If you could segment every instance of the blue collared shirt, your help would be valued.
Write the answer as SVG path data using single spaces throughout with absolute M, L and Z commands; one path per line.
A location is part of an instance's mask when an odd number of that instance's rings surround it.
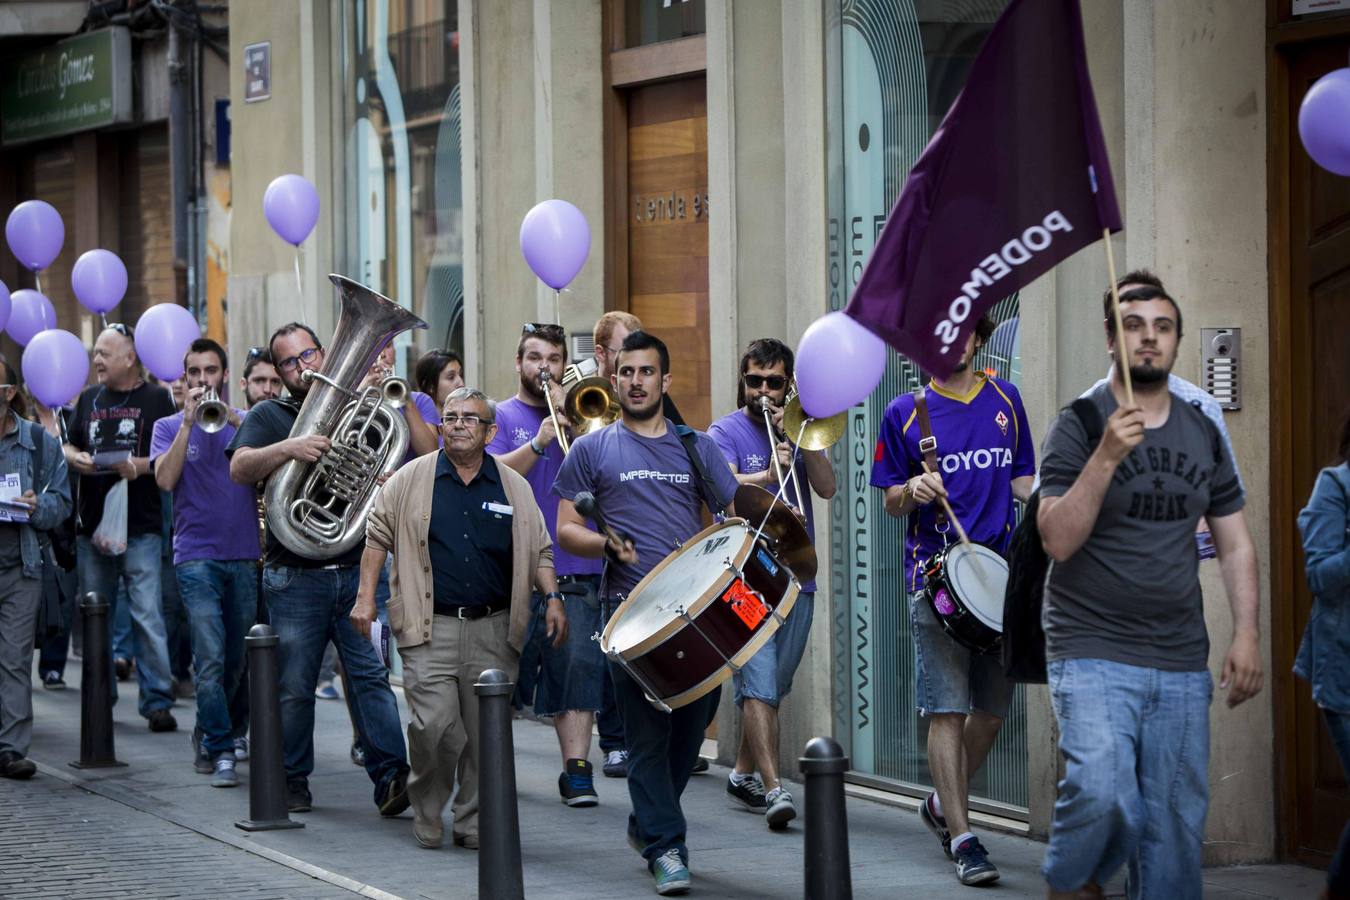
M 1307 505 L 1299 514 L 1297 522 L 1302 534 L 1308 584 L 1314 594 L 1313 608 L 1294 665 L 1295 673 L 1311 682 L 1314 700 L 1320 707 L 1344 714 L 1350 714 L 1350 657 L 1344 650 L 1350 643 L 1350 463 L 1322 469 Z
M 512 512 L 494 457 L 484 453 L 479 473 L 466 485 L 445 453 L 441 451 L 436 468 L 428 542 L 433 579 L 433 611 L 440 612 L 448 605 L 474 605 L 509 602 L 512 582 Z
M 21 418 L 11 408 L 8 421 L 18 427 L 0 437 L 0 474 L 17 473 L 20 480 L 20 494 L 33 489 L 37 495 L 37 506 L 30 515 L 28 523 L 19 525 L 20 545 L 23 575 L 30 578 L 40 578 L 42 573 L 42 561 L 39 532 L 46 532 L 55 528 L 71 514 L 72 504 L 66 464 L 61 443 L 41 427 Z M 36 459 L 35 434 L 43 441 L 42 470 L 35 473 Z

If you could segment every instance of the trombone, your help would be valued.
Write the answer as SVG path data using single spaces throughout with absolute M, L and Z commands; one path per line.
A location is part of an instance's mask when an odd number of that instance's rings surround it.
M 620 414 L 617 396 L 607 379 L 596 376 L 580 378 L 567 390 L 561 411 L 556 407 L 548 387 L 553 375 L 546 369 L 542 369 L 539 375 L 539 379 L 560 446 L 564 455 L 569 452 L 571 443 L 563 426 L 564 419 L 573 431 L 573 438 L 595 431 L 617 420 Z
M 224 402 L 220 400 L 217 391 L 211 387 L 207 387 L 200 400 L 195 414 L 194 423 L 206 433 L 211 434 L 217 433 L 225 427 L 228 422 L 229 409 Z
M 782 424 L 788 440 L 803 450 L 817 451 L 827 449 L 840 439 L 846 427 L 847 413 L 841 412 L 833 416 L 821 419 L 808 416 L 803 408 L 794 382 L 790 388 L 786 397 Z

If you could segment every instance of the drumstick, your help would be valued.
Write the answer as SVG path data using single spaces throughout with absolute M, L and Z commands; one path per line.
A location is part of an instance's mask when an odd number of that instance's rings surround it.
M 956 530 L 960 541 L 963 544 L 969 546 L 971 542 L 968 537 L 958 518 L 955 515 L 946 497 L 939 495 L 939 499 L 944 510 L 947 516 Z M 922 464 L 926 474 L 934 474 L 925 460 Z
M 580 492 L 574 497 L 573 504 L 579 514 L 594 521 L 601 532 L 621 547 L 629 538 L 612 530 L 604 521 L 599 512 L 594 496 L 589 492 Z

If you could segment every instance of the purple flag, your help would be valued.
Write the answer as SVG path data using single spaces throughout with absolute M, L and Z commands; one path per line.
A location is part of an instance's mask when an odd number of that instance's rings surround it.
M 971 69 L 967 83 L 911 172 L 845 311 L 933 375 L 947 378 L 959 361 L 967 337 L 984 311 L 1083 247 L 1122 227 L 1088 72 L 1078 0 L 1013 0 L 994 26 Z

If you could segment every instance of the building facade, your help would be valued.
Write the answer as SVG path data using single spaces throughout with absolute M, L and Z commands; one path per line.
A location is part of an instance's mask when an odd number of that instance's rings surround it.
M 237 357 L 280 322 L 302 316 L 330 334 L 335 310 L 323 275 L 338 271 L 368 283 L 419 313 L 430 328 L 402 338 L 401 366 L 427 348 L 450 345 L 466 354 L 468 380 L 500 398 L 514 392 L 512 357 L 522 322 L 557 321 L 582 338 L 605 309 L 629 309 L 678 350 L 673 392 L 698 427 L 733 407 L 739 349 L 756 336 L 796 341 L 815 317 L 845 304 L 908 170 L 957 92 L 1003 0 L 505 0 L 300 0 L 285 4 L 234 0 L 228 17 L 233 138 L 228 330 Z M 1119 270 L 1151 267 L 1179 299 L 1189 325 L 1176 371 L 1199 383 L 1204 372 L 1203 328 L 1238 329 L 1242 406 L 1225 413 L 1248 494 L 1248 518 L 1260 555 L 1267 690 L 1235 711 L 1214 703 L 1207 859 L 1215 864 L 1283 858 L 1322 862 L 1350 808 L 1350 797 L 1305 686 L 1288 673 L 1309 606 L 1294 518 L 1333 447 L 1332 423 L 1350 404 L 1346 319 L 1350 305 L 1350 184 L 1310 165 L 1293 128 L 1301 95 L 1315 77 L 1347 62 L 1350 16 L 1340 11 L 1303 14 L 1293 0 L 1177 4 L 1147 0 L 1083 0 L 1090 67 L 1127 228 L 1112 241 Z M 924 724 L 913 711 L 913 662 L 898 580 L 900 531 L 866 483 L 880 415 L 889 398 L 916 383 L 915 369 L 895 355 L 880 388 L 849 414 L 847 435 L 831 452 L 842 490 L 816 510 L 822 585 L 812 643 L 784 712 L 783 763 L 788 772 L 809 736 L 832 733 L 849 749 L 857 791 L 904 804 L 925 790 Z M 982 363 L 1020 385 L 1038 441 L 1057 410 L 1108 368 L 1097 303 L 1108 276 L 1101 244 L 1082 252 L 996 308 L 1001 330 Z M 1019 689 L 1015 710 L 976 789 L 980 813 L 1036 836 L 1047 833 L 1060 763 L 1046 689 Z M 518 251 L 519 224 L 531 205 L 552 196 L 576 203 L 591 224 L 592 256 L 570 290 L 558 296 L 535 280 Z M 319 186 L 323 215 L 298 256 L 266 227 L 260 202 L 268 181 L 298 171 Z M 1216 672 L 1232 627 L 1216 563 L 1201 567 Z M 726 703 L 716 728 L 723 757 L 734 752 L 735 718 Z M 266 45 L 269 90 L 261 97 L 253 68 Z

